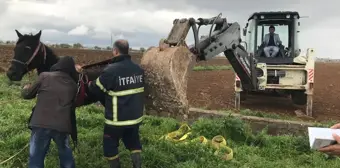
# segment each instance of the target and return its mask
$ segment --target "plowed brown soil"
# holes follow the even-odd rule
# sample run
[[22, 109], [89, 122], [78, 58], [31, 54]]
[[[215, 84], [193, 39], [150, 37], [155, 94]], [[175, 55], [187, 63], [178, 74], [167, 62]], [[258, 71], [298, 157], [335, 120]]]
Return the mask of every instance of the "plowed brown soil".
[[[194, 71], [189, 74], [188, 92], [189, 104], [193, 107], [197, 107], [209, 109], [232, 109], [234, 105], [234, 90], [233, 86], [234, 78], [233, 70], [221, 70], [219, 71]], [[313, 108], [314, 117], [318, 120], [340, 120], [340, 63], [320, 63], [316, 63], [315, 76], [315, 81], [314, 104]], [[256, 110], [268, 112], [295, 115], [294, 111], [301, 108], [293, 106], [289, 98], [278, 98], [259, 96], [251, 96], [246, 101], [241, 103], [241, 107]], [[57, 55], [66, 55], [75, 56], [77, 62], [87, 64], [107, 59], [111, 57], [110, 51], [87, 50], [77, 49], [53, 49]], [[0, 46], [0, 67], [8, 67], [12, 55], [13, 47], [4, 46]], [[201, 62], [197, 65], [226, 65], [230, 63], [225, 59], [215, 59], [205, 62]], [[134, 62], [138, 63], [140, 62], [141, 54], [136, 53], [132, 54]]]
[[[222, 71], [199, 71], [193, 72], [188, 76], [190, 77], [188, 86], [189, 98], [189, 103], [194, 107], [200, 107], [208, 109], [232, 109], [234, 105], [234, 76], [233, 71], [224, 70]], [[316, 66], [315, 89], [314, 93], [313, 116], [318, 120], [340, 120], [340, 64], [338, 63], [317, 63]], [[289, 98], [281, 98], [261, 96], [249, 96], [247, 100], [241, 103], [241, 107], [249, 109], [282, 114], [295, 115], [295, 111], [302, 108], [294, 106]], [[214, 64], [215, 60], [210, 62]]]

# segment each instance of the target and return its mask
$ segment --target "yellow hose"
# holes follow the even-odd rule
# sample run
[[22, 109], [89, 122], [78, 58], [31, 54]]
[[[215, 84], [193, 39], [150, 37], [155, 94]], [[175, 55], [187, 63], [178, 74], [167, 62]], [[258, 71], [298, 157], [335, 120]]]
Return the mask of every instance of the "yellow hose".
[[[197, 137], [189, 141], [190, 142], [204, 144], [202, 145], [207, 145], [215, 149], [214, 155], [215, 155], [225, 160], [229, 160], [233, 159], [233, 151], [229, 146], [228, 148], [227, 143], [223, 136], [219, 135], [218, 135], [212, 138], [212, 140], [208, 140], [206, 137], [202, 136]], [[174, 142], [182, 142], [188, 139], [188, 137], [191, 133], [191, 129], [187, 124], [183, 124], [178, 130], [171, 132], [166, 135], [161, 137], [160, 139], [163, 139]], [[188, 142], [183, 142], [187, 145]]]
[[198, 143], [205, 144], [205, 145], [209, 143], [209, 140], [203, 136], [200, 136], [190, 141], [193, 142]]
[[226, 141], [223, 136], [219, 135], [215, 136], [212, 140], [212, 145], [216, 150], [214, 154], [217, 155], [222, 155], [221, 158], [227, 160], [231, 160], [233, 157], [233, 150], [227, 146]]
[[188, 137], [191, 133], [191, 128], [186, 124], [184, 124], [176, 131], [171, 132], [166, 135], [161, 137], [161, 139], [163, 139], [175, 142], [179, 142], [184, 140], [188, 138]]

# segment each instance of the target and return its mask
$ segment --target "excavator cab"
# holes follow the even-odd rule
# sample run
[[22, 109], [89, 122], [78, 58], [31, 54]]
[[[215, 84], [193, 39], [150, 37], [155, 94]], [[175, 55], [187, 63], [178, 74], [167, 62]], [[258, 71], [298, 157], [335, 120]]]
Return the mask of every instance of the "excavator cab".
[[[243, 30], [243, 36], [245, 36], [246, 49], [248, 53], [253, 53], [254, 57], [259, 63], [274, 64], [293, 64], [294, 58], [298, 56], [301, 50], [298, 45], [298, 36], [300, 23], [299, 20], [300, 17], [298, 12], [288, 12], [258, 12], [254, 13], [248, 18], [248, 22]], [[278, 45], [279, 51], [276, 55], [272, 55], [271, 57], [266, 57], [264, 50], [265, 47], [264, 40], [266, 34], [269, 33], [269, 28], [271, 25], [275, 27], [275, 31], [274, 33], [278, 34], [282, 43]]]
[[[314, 70], [315, 66], [314, 53], [314, 49], [308, 48], [305, 53], [302, 53], [299, 44], [299, 37], [300, 17], [298, 12], [294, 11], [273, 11], [269, 12], [255, 12], [248, 18], [248, 22], [243, 30], [244, 41], [242, 42], [250, 61], [250, 73], [247, 75], [241, 75], [242, 70], [235, 72], [235, 105], [236, 109], [240, 109], [240, 101], [246, 99], [246, 94], [259, 93], [272, 93], [281, 95], [290, 96], [290, 97], [294, 105], [306, 105], [306, 113], [308, 116], [312, 116], [312, 111], [314, 83]], [[276, 55], [267, 57], [264, 51], [266, 46], [263, 43], [266, 34], [269, 33], [269, 28], [271, 25], [275, 27], [275, 33], [279, 35], [280, 40], [282, 43], [278, 46], [279, 50]], [[246, 85], [249, 80], [252, 85]], [[241, 62], [245, 68], [247, 64]]]

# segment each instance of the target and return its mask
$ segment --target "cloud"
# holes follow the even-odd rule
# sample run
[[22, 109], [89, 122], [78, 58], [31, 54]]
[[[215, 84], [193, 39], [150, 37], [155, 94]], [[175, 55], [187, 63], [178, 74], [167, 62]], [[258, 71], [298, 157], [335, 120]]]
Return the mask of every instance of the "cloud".
[[7, 12], [7, 8], [8, 8], [6, 1], [0, 1], [0, 16], [5, 13]]
[[[36, 33], [42, 29], [42, 40], [61, 43], [75, 43], [79, 42], [88, 45], [95, 45], [106, 46], [111, 44], [111, 33], [113, 40], [120, 38], [125, 38], [129, 40], [130, 46], [135, 47], [157, 45], [160, 38], [166, 37], [171, 29], [174, 18], [186, 18], [213, 17], [222, 12], [223, 16], [230, 22], [238, 21], [243, 28], [250, 14], [257, 11], [263, 11], [288, 10], [299, 11], [301, 15], [310, 17], [302, 20], [301, 21], [300, 46], [304, 48], [313, 47], [318, 51], [318, 57], [340, 57], [337, 53], [336, 48], [337, 41], [333, 38], [340, 34], [340, 30], [336, 29], [340, 23], [333, 20], [340, 20], [340, 12], [338, 12], [336, 0], [328, 0], [327, 3], [317, 0], [256, 0], [241, 0], [237, 1], [225, 0], [170, 0], [95, 0], [0, 0], [0, 23], [5, 23], [0, 25], [0, 39], [5, 40], [16, 40], [16, 35], [13, 29], [17, 29], [24, 33]], [[191, 29], [187, 38], [189, 44], [194, 42]], [[210, 27], [205, 27], [200, 30], [200, 35], [207, 34]]]
[[68, 35], [89, 35], [90, 30], [87, 26], [83, 25], [79, 25], [81, 26], [78, 26], [68, 32]]
[[[150, 38], [138, 39], [142, 40], [134, 45], [150, 43], [144, 40], [151, 40], [156, 41], [152, 37], [166, 36], [170, 30], [174, 18], [179, 17], [202, 16], [211, 16], [206, 13], [197, 14], [192, 11], [179, 11], [168, 9], [158, 10], [154, 4], [140, 2], [136, 0], [121, 1], [91, 0], [68, 0], [46, 1], [23, 1], [14, 0], [10, 1], [6, 1], [7, 7], [7, 12], [0, 16], [0, 21], [11, 21], [0, 27], [2, 32], [0, 38], [7, 39], [13, 39], [17, 38], [13, 29], [18, 29], [24, 33], [35, 32], [42, 28], [43, 32], [42, 39], [49, 39], [45, 35], [45, 30], [54, 29], [63, 34], [67, 34], [70, 36], [57, 35], [61, 38], [50, 40], [48, 41], [56, 41], [65, 42], [69, 39], [86, 39], [91, 40], [100, 39], [105, 40], [111, 38], [110, 35], [121, 37], [137, 37], [144, 36], [143, 34], [148, 34]], [[74, 37], [73, 35], [81, 35], [89, 36], [85, 38]], [[80, 41], [83, 43], [94, 43], [91, 41]], [[137, 34], [142, 33], [142, 36]]]

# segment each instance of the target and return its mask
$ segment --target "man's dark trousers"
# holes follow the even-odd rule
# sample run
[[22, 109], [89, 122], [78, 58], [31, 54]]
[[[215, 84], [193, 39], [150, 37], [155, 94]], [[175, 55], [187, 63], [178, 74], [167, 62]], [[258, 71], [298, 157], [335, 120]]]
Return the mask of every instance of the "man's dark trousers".
[[69, 145], [69, 141], [68, 134], [59, 132], [55, 130], [44, 128], [42, 128], [32, 127], [31, 140], [30, 138], [29, 164], [29, 168], [44, 168], [44, 160], [47, 153], [50, 145], [51, 139], [57, 144], [59, 156], [60, 163], [60, 167], [63, 168], [75, 168], [75, 164], [74, 159], [72, 154], [72, 150]]
[[118, 154], [119, 154], [118, 148], [119, 144], [119, 141], [121, 138], [126, 148], [127, 149], [131, 151], [131, 156], [134, 167], [140, 167], [141, 158], [140, 157], [140, 153], [142, 149], [142, 146], [140, 141], [139, 132], [139, 124], [136, 125], [128, 126], [115, 126], [105, 125], [104, 127], [103, 144], [104, 156], [111, 162], [115, 164], [119, 164], [119, 158]]

